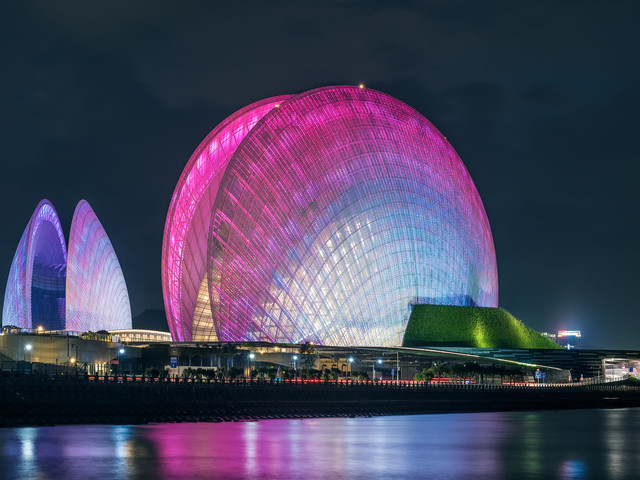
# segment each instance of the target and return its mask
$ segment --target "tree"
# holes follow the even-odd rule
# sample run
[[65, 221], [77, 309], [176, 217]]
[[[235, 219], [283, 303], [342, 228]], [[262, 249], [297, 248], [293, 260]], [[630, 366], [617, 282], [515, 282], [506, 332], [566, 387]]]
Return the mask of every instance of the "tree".
[[476, 384], [479, 380], [479, 374], [480, 376], [482, 370], [480, 366], [477, 362], [467, 362], [465, 365], [467, 372], [476, 382]]
[[449, 372], [449, 365], [443, 362], [438, 362], [434, 361], [428, 371], [432, 374], [432, 376], [437, 378], [439, 383], [442, 376]]
[[231, 368], [233, 363], [233, 358], [240, 353], [238, 348], [235, 344], [229, 343], [225, 344], [218, 349], [216, 349], [218, 356], [225, 360], [227, 369]]
[[462, 379], [467, 376], [467, 369], [463, 364], [459, 363], [455, 363], [451, 366], [450, 370], [453, 376], [457, 378]]
[[300, 364], [302, 370], [307, 373], [305, 374], [309, 377], [312, 370], [316, 363], [316, 355], [313, 346], [312, 342], [306, 342], [300, 345], [299, 352], [302, 358]]

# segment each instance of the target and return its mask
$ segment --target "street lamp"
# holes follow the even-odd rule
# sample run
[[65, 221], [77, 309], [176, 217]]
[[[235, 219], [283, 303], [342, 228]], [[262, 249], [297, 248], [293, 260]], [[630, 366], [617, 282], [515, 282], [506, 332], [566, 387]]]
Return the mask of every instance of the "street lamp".
[[[373, 380], [375, 380], [375, 361], [373, 364]], [[383, 363], [382, 359], [377, 359], [377, 364], [381, 365]]]
[[120, 348], [118, 351], [118, 362], [120, 373], [121, 375], [123, 370], [122, 368], [121, 359], [121, 354], [122, 356], [125, 352], [125, 350], [124, 348]]
[[26, 353], [27, 351], [30, 352], [32, 348], [32, 345], [30, 344], [26, 344], [24, 347], [24, 353], [23, 351], [24, 356], [23, 357], [24, 361], [26, 361]]
[[352, 364], [354, 360], [353, 356], [348, 358], [349, 368], [349, 377], [352, 377]]
[[297, 355], [293, 355], [292, 360], [293, 358], [294, 368], [294, 373], [296, 370], [296, 363], [298, 359], [298, 356]]
[[249, 355], [249, 360], [250, 358], [249, 365], [249, 370], [251, 373], [252, 367], [252, 362], [255, 357], [255, 355], [252, 351]]

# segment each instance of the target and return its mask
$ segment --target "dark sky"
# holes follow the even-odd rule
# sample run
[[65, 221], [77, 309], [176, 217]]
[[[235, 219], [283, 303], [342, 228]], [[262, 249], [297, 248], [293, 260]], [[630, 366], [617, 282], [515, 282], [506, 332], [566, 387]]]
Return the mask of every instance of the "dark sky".
[[208, 132], [231, 112], [261, 98], [335, 84], [361, 83], [399, 98], [426, 116], [450, 141], [463, 160], [480, 192], [494, 234], [500, 281], [500, 304], [536, 330], [581, 329], [589, 346], [640, 349], [639, 161], [640, 69], [639, 1], [545, 1], [463, 2], [287, 1], [223, 2], [104, 1], [66, 0], [41, 2], [4, 2], [0, 8], [0, 195], [3, 217], [0, 235], [0, 293], [19, 239], [40, 198], [48, 198], [56, 207], [67, 235], [75, 205], [83, 197], [91, 203], [112, 241], [127, 281], [134, 316], [148, 308], [162, 308], [160, 261], [164, 221], [173, 189], [189, 156]]

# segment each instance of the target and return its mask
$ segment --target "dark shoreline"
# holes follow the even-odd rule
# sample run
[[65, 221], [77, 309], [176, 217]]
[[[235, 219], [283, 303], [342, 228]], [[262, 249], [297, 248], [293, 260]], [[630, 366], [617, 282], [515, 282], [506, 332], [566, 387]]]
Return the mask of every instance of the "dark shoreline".
[[640, 388], [621, 384], [562, 387], [519, 387], [467, 385], [425, 386], [371, 385], [324, 383], [300, 384], [257, 382], [213, 383], [143, 383], [91, 382], [82, 378], [0, 378], [0, 427], [40, 426], [74, 424], [133, 424], [187, 422], [251, 421], [265, 419], [289, 418], [356, 417], [475, 412], [640, 407]]

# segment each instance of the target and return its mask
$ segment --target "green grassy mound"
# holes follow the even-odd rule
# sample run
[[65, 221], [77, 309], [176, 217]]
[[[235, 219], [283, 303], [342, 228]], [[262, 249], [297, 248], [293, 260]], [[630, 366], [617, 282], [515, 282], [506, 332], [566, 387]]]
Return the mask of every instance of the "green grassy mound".
[[409, 347], [424, 346], [448, 346], [486, 348], [556, 349], [561, 347], [523, 324], [504, 309], [498, 308], [470, 307], [435, 305], [416, 305], [413, 309], [403, 340], [403, 346]]

